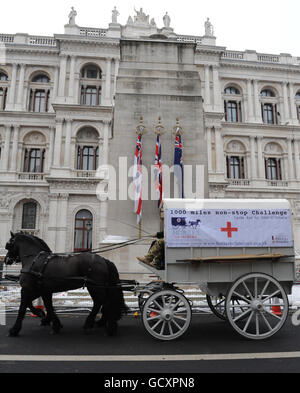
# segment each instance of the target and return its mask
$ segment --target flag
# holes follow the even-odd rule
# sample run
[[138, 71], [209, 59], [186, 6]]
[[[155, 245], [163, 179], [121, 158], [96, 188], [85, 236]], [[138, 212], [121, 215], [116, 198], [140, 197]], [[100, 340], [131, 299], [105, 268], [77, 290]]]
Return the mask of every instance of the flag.
[[142, 136], [140, 133], [138, 136], [134, 160], [134, 168], [133, 177], [134, 181], [135, 199], [135, 206], [134, 210], [137, 215], [137, 223], [139, 224], [141, 220], [142, 214]]
[[179, 193], [180, 198], [184, 198], [183, 176], [183, 148], [182, 139], [181, 135], [176, 135], [175, 142], [174, 164], [174, 175], [177, 180]]
[[159, 195], [158, 204], [158, 208], [162, 208], [163, 192], [163, 184], [162, 163], [162, 149], [160, 140], [160, 136], [158, 133], [157, 138], [156, 144], [155, 161], [154, 171], [155, 179], [155, 188]]

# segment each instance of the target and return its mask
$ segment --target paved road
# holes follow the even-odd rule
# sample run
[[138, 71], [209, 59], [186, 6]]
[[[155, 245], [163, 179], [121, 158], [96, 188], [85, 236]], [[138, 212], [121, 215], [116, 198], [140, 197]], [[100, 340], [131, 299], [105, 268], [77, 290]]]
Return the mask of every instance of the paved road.
[[62, 372], [135, 373], [185, 373], [230, 372], [300, 372], [300, 327], [294, 327], [289, 319], [284, 328], [272, 338], [266, 341], [248, 341], [236, 334], [227, 323], [219, 320], [212, 315], [194, 315], [190, 329], [184, 337], [177, 341], [169, 342], [156, 341], [145, 332], [141, 320], [130, 317], [126, 317], [122, 320], [119, 335], [115, 338], [107, 338], [102, 329], [95, 329], [89, 335], [85, 335], [82, 330], [85, 316], [73, 316], [61, 317], [64, 328], [60, 336], [51, 336], [49, 328], [40, 327], [37, 319], [26, 317], [20, 337], [12, 338], [7, 337], [7, 327], [12, 325], [14, 318], [8, 317], [8, 326], [0, 326], [0, 373], [23, 372]]

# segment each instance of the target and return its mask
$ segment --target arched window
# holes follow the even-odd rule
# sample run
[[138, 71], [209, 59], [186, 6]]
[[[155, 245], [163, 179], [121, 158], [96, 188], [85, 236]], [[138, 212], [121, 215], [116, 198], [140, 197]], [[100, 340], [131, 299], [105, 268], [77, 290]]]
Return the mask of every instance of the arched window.
[[282, 168], [283, 160], [283, 153], [284, 153], [281, 146], [276, 143], [272, 142], [269, 142], [265, 147], [264, 153], [265, 161], [265, 167], [266, 179], [271, 181], [278, 180], [276, 181], [284, 179], [283, 178]]
[[1, 111], [5, 110], [7, 98], [8, 84], [8, 77], [5, 73], [1, 72], [0, 73], [0, 111]]
[[75, 221], [75, 239], [74, 252], [84, 252], [92, 250], [92, 244], [93, 222], [93, 217], [90, 211], [86, 210], [81, 210], [76, 214]]
[[244, 145], [238, 141], [231, 141], [226, 148], [226, 153], [227, 175], [227, 179], [246, 179], [245, 168], [245, 163], [246, 153]]
[[280, 115], [277, 108], [277, 99], [275, 93], [270, 89], [263, 89], [261, 92], [261, 103], [262, 119], [265, 124], [278, 124], [279, 122], [279, 117]]
[[49, 85], [50, 81], [49, 76], [42, 74], [40, 74], [32, 78], [30, 86], [31, 86], [30, 92], [29, 105], [29, 111], [39, 113], [48, 112], [49, 105], [50, 89]]
[[230, 86], [228, 87], [224, 90], [225, 95], [226, 94], [239, 95], [240, 93], [238, 89], [232, 86]]
[[50, 80], [48, 76], [46, 75], [41, 74], [36, 76], [32, 79], [33, 84], [34, 83], [50, 83]]
[[77, 156], [76, 169], [79, 171], [84, 171], [86, 172], [91, 171], [95, 171], [98, 169], [99, 161], [99, 137], [98, 133], [95, 129], [90, 127], [87, 127], [82, 129], [78, 132], [76, 140], [77, 144]]
[[37, 207], [37, 204], [34, 202], [26, 202], [28, 203], [24, 203], [23, 207], [22, 218], [22, 229], [25, 230], [35, 230], [36, 228]]
[[81, 105], [93, 106], [97, 106], [101, 105], [102, 83], [102, 71], [98, 66], [94, 65], [89, 65], [84, 67], [81, 71], [81, 94], [80, 101]]
[[242, 122], [242, 107], [241, 102], [242, 98], [240, 92], [236, 87], [232, 86], [228, 86], [224, 91], [224, 107], [225, 121], [237, 123], [238, 122]]
[[264, 89], [263, 91], [262, 89], [261, 96], [264, 97], [275, 97], [275, 95], [273, 91], [269, 89]]
[[46, 145], [46, 141], [45, 136], [38, 132], [32, 132], [27, 135], [24, 139], [24, 149], [23, 172], [26, 173], [40, 173], [40, 174], [44, 173], [45, 165]]

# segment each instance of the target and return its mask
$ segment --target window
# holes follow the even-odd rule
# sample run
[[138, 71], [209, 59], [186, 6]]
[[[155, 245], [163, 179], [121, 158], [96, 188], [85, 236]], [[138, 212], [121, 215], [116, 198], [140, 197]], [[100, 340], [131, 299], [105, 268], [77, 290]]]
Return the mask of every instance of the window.
[[84, 252], [92, 250], [92, 241], [93, 221], [93, 217], [90, 211], [86, 210], [81, 210], [76, 214], [75, 221], [75, 239], [74, 252]]
[[281, 165], [281, 160], [278, 158], [268, 158], [265, 160], [266, 174], [266, 179], [269, 180], [282, 180]]
[[240, 94], [239, 90], [234, 87], [227, 87], [224, 92], [226, 94], [238, 95]]
[[224, 91], [224, 107], [225, 121], [230, 122], [242, 122], [242, 111], [241, 98], [237, 97], [240, 95], [240, 91], [236, 88], [232, 86], [228, 86]]
[[266, 90], [262, 90], [261, 95], [263, 97], [275, 97], [275, 95], [273, 91], [269, 89], [264, 89]]
[[29, 101], [29, 111], [39, 113], [43, 113], [48, 112], [49, 106], [50, 89], [48, 85], [49, 85], [50, 81], [49, 77], [43, 74], [36, 75], [31, 81], [31, 85]]
[[22, 222], [22, 229], [27, 230], [32, 230], [36, 229], [36, 221], [37, 211], [37, 207], [36, 203], [32, 202], [27, 202], [29, 203], [24, 203], [23, 207]]
[[81, 77], [84, 79], [102, 79], [102, 73], [101, 69], [98, 66], [94, 65], [91, 65], [84, 67], [81, 72]]
[[44, 169], [45, 153], [45, 149], [25, 149], [24, 160], [24, 172], [27, 173], [43, 173]]
[[77, 155], [77, 169], [79, 170], [88, 171], [92, 171], [97, 170], [98, 166], [99, 156], [99, 148], [97, 147], [90, 146], [80, 147], [79, 145]]
[[278, 124], [277, 111], [277, 105], [275, 104], [262, 104], [262, 110], [263, 122], [267, 124]]
[[225, 101], [225, 108], [224, 106], [225, 114], [225, 120], [229, 122], [241, 122], [242, 118], [241, 111], [241, 104], [240, 102], [230, 101]]
[[30, 111], [38, 113], [48, 112], [48, 107], [49, 97], [50, 91], [40, 90], [35, 91], [31, 90], [30, 101]]
[[50, 82], [50, 78], [49, 80], [48, 76], [40, 74], [40, 75], [37, 76], [32, 79], [32, 82], [35, 83], [48, 83]]
[[8, 76], [2, 72], [0, 72], [0, 81], [8, 81]]
[[236, 156], [228, 156], [227, 159], [227, 177], [230, 179], [245, 179], [245, 178], [244, 157]]
[[1, 72], [0, 73], [0, 111], [1, 111], [5, 110], [7, 98], [8, 85], [7, 84], [8, 80], [8, 76], [5, 73]]
[[94, 65], [89, 65], [84, 67], [81, 71], [81, 92], [80, 101], [81, 105], [93, 106], [97, 106], [101, 105], [102, 85], [102, 71], [98, 66]]
[[82, 87], [81, 92], [81, 103], [82, 105], [93, 106], [97, 106], [101, 104], [101, 87], [93, 87], [87, 86], [89, 87]]

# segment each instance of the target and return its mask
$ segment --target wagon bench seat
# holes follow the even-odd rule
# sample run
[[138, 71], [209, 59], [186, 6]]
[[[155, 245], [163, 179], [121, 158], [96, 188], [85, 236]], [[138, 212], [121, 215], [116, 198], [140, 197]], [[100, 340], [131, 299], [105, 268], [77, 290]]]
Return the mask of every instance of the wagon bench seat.
[[188, 258], [190, 259], [177, 260], [177, 262], [194, 262], [202, 263], [211, 262], [222, 263], [235, 262], [253, 260], [260, 260], [271, 259], [275, 261], [286, 256], [283, 254], [279, 254], [271, 253], [269, 254], [250, 254], [227, 256], [220, 256], [206, 257]]

